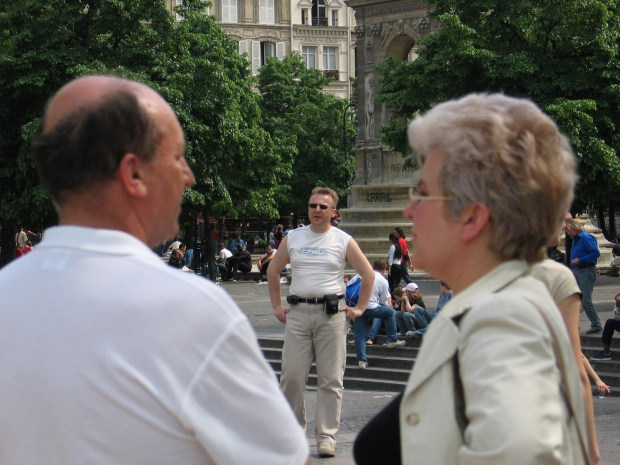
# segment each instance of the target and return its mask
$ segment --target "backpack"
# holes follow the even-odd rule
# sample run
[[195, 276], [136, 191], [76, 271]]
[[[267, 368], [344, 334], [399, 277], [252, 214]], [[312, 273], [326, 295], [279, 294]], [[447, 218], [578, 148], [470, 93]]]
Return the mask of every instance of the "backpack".
[[362, 278], [360, 278], [347, 285], [345, 293], [345, 301], [346, 305], [350, 307], [354, 307], [357, 305], [360, 295]]

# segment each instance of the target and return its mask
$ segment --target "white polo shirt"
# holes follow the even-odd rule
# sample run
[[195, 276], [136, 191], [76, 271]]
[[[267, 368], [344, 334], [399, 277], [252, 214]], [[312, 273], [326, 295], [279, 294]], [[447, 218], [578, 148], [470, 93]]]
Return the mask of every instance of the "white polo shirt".
[[262, 355], [247, 318], [224, 291], [203, 278], [170, 268], [136, 237], [117, 231], [64, 226], [50, 229], [36, 250], [0, 270], [0, 438], [0, 463], [64, 465], [69, 464], [303, 464], [309, 455], [307, 439], [277, 385], [276, 377]]

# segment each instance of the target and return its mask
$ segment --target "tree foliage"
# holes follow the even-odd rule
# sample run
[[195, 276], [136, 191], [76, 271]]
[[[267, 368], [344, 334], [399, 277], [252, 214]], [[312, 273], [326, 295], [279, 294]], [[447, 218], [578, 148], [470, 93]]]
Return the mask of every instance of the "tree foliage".
[[271, 59], [260, 69], [258, 88], [261, 94], [260, 104], [267, 129], [274, 138], [286, 143], [293, 168], [291, 180], [279, 187], [279, 198], [280, 212], [285, 216], [291, 212], [301, 215], [307, 214], [307, 202], [311, 189], [316, 186], [327, 186], [333, 188], [342, 198], [352, 181], [355, 173], [354, 157], [343, 143], [355, 134], [356, 127], [351, 120], [350, 113], [345, 114], [349, 101], [324, 93], [323, 89], [332, 79], [324, 77], [320, 71], [306, 68], [298, 54], [291, 54], [282, 61]]
[[163, 0], [0, 0], [0, 157], [0, 224], [13, 226], [22, 223], [31, 228], [40, 230], [56, 221], [48, 196], [38, 182], [30, 152], [29, 138], [35, 131], [47, 99], [69, 80], [84, 74], [112, 74], [136, 79], [156, 89], [170, 102], [185, 130], [188, 148], [186, 155], [196, 177], [196, 185], [185, 193], [185, 212], [202, 211], [207, 205], [214, 216], [275, 215], [275, 193], [282, 180], [290, 176], [290, 163], [280, 163], [283, 150], [279, 141], [263, 128], [258, 96], [252, 89], [254, 81], [245, 58], [239, 55], [236, 45], [204, 10], [208, 3], [200, 0], [186, 0], [176, 11], [185, 18], [176, 28]]
[[552, 117], [571, 140], [579, 161], [581, 179], [577, 194], [582, 202], [602, 202], [620, 193], [620, 138], [617, 133], [620, 122], [620, 63], [619, 58], [620, 16], [617, 2], [612, 0], [441, 0], [432, 2], [436, 6], [431, 15], [443, 24], [440, 30], [419, 42], [419, 57], [416, 61], [399, 63], [391, 60], [378, 68], [383, 76], [378, 98], [395, 110], [397, 117], [382, 129], [384, 140], [396, 150], [407, 154], [404, 121], [442, 101], [459, 97], [472, 92], [502, 92], [513, 96], [530, 98]]

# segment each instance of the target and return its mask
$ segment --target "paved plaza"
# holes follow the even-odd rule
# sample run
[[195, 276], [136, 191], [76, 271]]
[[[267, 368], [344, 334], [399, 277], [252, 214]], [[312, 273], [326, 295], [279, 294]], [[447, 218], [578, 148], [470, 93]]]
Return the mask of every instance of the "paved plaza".
[[[339, 465], [347, 465], [354, 464], [352, 448], [356, 435], [363, 426], [394, 397], [395, 393], [344, 390], [342, 408], [341, 427], [337, 436], [338, 446], [336, 457], [323, 459], [317, 456], [314, 438], [310, 438], [312, 464]], [[257, 334], [261, 336], [284, 336], [284, 326], [275, 319], [272, 312], [267, 285], [243, 281], [222, 284], [248, 317]], [[594, 397], [595, 418], [599, 439], [603, 465], [617, 465], [620, 461], [620, 397], [612, 397], [598, 398]], [[595, 285], [593, 299], [603, 323], [612, 316], [615, 295], [620, 291], [620, 278], [600, 276]], [[415, 281], [419, 286], [425, 302], [429, 308], [435, 308], [439, 295], [439, 283], [435, 280], [426, 279]], [[313, 436], [313, 424], [316, 393], [313, 389], [307, 389], [306, 396], [309, 423], [307, 429], [309, 436]], [[582, 332], [589, 328], [589, 322], [584, 314], [580, 315], [580, 325]], [[282, 285], [282, 294], [287, 295], [288, 285]]]

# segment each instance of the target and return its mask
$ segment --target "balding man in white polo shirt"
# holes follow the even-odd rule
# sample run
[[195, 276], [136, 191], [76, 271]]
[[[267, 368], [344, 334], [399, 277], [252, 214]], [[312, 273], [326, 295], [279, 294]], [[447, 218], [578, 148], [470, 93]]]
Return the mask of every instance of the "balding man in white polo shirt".
[[[275, 382], [276, 378], [261, 353], [247, 319], [224, 291], [202, 278], [167, 267], [150, 249], [178, 232], [183, 190], [193, 184], [193, 174], [184, 158], [185, 144], [182, 128], [169, 105], [154, 90], [129, 80], [93, 75], [70, 82], [51, 99], [33, 145], [38, 171], [57, 208], [60, 226], [49, 229], [36, 251], [0, 271], [0, 400], [0, 464], [64, 464], [304, 464], [309, 454], [307, 439]], [[37, 282], [33, 292], [23, 292], [23, 282]]]

